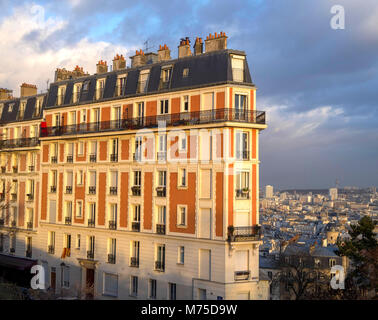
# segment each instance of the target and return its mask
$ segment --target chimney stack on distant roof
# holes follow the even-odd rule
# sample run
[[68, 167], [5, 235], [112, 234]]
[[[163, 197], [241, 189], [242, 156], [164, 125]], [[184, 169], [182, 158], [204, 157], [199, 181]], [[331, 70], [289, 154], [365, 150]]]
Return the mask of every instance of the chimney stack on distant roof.
[[163, 61], [171, 60], [170, 51], [170, 50], [166, 44], [162, 45], [164, 46], [160, 45], [158, 52], [158, 62]]
[[0, 88], [0, 100], [8, 100], [13, 98], [13, 94], [11, 93], [14, 91], [4, 88]]
[[97, 63], [96, 68], [97, 66], [97, 74], [100, 74], [108, 72], [108, 68], [107, 63], [106, 61], [101, 60]]
[[88, 75], [90, 74], [84, 72], [82, 67], [79, 67], [77, 64], [75, 68], [73, 71], [69, 71], [64, 68], [61, 69], [57, 68], [55, 72], [55, 82], [63, 80], [72, 79], [74, 79]]
[[35, 85], [24, 83], [20, 86], [20, 97], [25, 97], [32, 96], [37, 94], [37, 86]]
[[195, 43], [193, 47], [194, 49], [194, 55], [198, 55], [203, 53], [203, 43], [202, 38], [197, 37]]
[[147, 61], [146, 57], [142, 49], [138, 50], [140, 51], [136, 51], [136, 54], [130, 58], [132, 62], [131, 63], [131, 67], [136, 67], [145, 65]]
[[117, 54], [114, 58], [113, 61], [113, 71], [121, 70], [126, 68], [126, 61], [122, 54], [120, 55]]
[[192, 55], [190, 47], [190, 41], [188, 37], [184, 38], [181, 39], [180, 44], [178, 47], [178, 58], [180, 58], [190, 56]]
[[227, 37], [225, 33], [224, 32], [220, 32], [220, 34], [215, 33], [214, 35], [210, 34], [207, 37], [205, 41], [205, 47], [206, 52], [210, 52], [215, 51], [227, 49]]

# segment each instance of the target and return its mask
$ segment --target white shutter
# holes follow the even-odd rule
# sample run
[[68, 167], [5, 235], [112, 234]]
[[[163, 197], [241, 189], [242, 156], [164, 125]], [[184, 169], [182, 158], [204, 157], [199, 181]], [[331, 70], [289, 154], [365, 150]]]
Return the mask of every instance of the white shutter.
[[113, 274], [104, 273], [104, 293], [113, 295], [117, 296], [118, 294], [118, 276]]
[[238, 250], [240, 251], [236, 251], [234, 256], [235, 266], [235, 271], [245, 271], [249, 270], [248, 265], [248, 250]]
[[206, 280], [210, 280], [211, 274], [211, 252], [210, 250], [200, 249], [199, 252], [199, 266], [200, 264], [199, 272], [200, 270], [199, 278], [202, 279]]
[[55, 223], [56, 219], [56, 201], [54, 200], [50, 200], [49, 205], [49, 219], [50, 223]]
[[200, 195], [201, 199], [210, 199], [211, 197], [211, 169], [201, 169], [200, 174]]
[[214, 93], [205, 93], [203, 99], [204, 104], [203, 106], [203, 110], [213, 110], [214, 106]]

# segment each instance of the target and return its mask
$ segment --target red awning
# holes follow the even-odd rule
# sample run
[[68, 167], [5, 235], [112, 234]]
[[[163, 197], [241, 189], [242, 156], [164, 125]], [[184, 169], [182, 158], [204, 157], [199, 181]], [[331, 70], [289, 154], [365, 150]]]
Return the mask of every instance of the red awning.
[[4, 267], [13, 269], [21, 271], [25, 271], [30, 269], [32, 266], [37, 264], [37, 260], [34, 260], [28, 259], [12, 256], [1, 254], [0, 255], [0, 267]]

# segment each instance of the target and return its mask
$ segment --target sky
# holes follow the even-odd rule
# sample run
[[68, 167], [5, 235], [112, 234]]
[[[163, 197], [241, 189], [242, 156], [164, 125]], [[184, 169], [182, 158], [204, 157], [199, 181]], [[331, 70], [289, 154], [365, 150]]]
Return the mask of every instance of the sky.
[[[125, 0], [82, 0], [18, 1], [0, 0], [0, 87], [13, 89], [14, 95], [19, 95], [19, 85], [24, 82], [37, 84], [39, 90], [46, 91], [48, 81], [53, 81], [56, 67], [72, 70], [77, 64], [93, 75], [98, 59], [110, 62], [117, 53], [129, 57], [138, 49], [146, 47], [146, 39], [151, 51], [156, 51], [160, 44], [168, 44], [175, 59], [180, 38], [188, 36], [192, 41], [198, 36], [204, 38], [210, 33], [224, 31], [228, 37], [228, 48], [245, 51], [253, 81], [257, 88], [257, 110], [266, 111], [268, 128], [260, 133], [260, 186], [273, 185], [275, 189], [326, 188], [333, 187], [337, 178], [340, 186], [378, 186], [378, 0], [287, 0], [283, 1], [267, 0], [204, 0], [200, 1], [188, 0], [133, 1]], [[335, 5], [342, 5], [345, 13], [345, 29], [332, 29], [330, 21], [335, 14], [330, 9]]]

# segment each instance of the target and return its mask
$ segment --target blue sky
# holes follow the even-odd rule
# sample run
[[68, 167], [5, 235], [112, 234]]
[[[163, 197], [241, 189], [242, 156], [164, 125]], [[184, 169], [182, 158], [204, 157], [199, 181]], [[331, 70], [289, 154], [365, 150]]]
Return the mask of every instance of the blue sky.
[[[342, 185], [370, 186], [378, 183], [378, 2], [374, 0], [320, 0], [312, 1], [294, 0], [276, 1], [272, 0], [260, 1], [225, 0], [211, 1], [117, 1], [93, 0], [47, 1], [18, 1], [0, 0], [0, 87], [9, 87], [18, 95], [19, 85], [23, 82], [36, 83], [40, 89], [46, 90], [46, 79], [52, 80], [54, 70], [58, 67], [72, 68], [77, 64], [94, 74], [96, 62], [101, 59], [109, 61], [118, 53], [128, 56], [144, 46], [144, 42], [148, 39], [153, 51], [165, 43], [171, 48], [173, 57], [177, 57], [177, 48], [180, 38], [188, 36], [193, 40], [198, 36], [205, 38], [209, 33], [224, 31], [228, 36], [228, 47], [246, 51], [253, 82], [258, 86], [257, 109], [267, 111], [268, 129], [260, 134], [261, 185], [271, 184], [278, 188], [325, 188], [333, 186], [337, 177]], [[337, 3], [345, 8], [345, 30], [334, 30], [330, 27], [331, 7]]]

